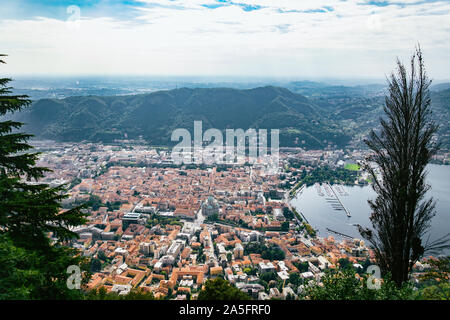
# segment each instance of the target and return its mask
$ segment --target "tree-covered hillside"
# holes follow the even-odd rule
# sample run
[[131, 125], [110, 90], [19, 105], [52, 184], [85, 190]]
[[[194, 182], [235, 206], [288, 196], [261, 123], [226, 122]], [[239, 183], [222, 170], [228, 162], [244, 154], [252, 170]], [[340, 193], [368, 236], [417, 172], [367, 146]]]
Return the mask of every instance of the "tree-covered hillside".
[[[29, 110], [23, 112], [17, 119], [28, 124], [26, 128], [39, 137], [63, 141], [79, 141], [84, 140], [110, 142], [115, 139], [134, 138], [141, 136], [153, 145], [171, 145], [170, 139], [172, 131], [177, 128], [186, 128], [192, 132], [194, 120], [203, 120], [203, 130], [210, 128], [227, 129], [244, 129], [253, 128], [280, 129], [280, 146], [312, 148], [323, 148], [330, 143], [342, 147], [353, 140], [355, 146], [364, 147], [362, 140], [371, 129], [378, 127], [384, 104], [384, 87], [376, 85], [351, 87], [337, 86], [326, 86], [313, 83], [290, 83], [288, 89], [271, 86], [250, 89], [220, 88], [184, 88], [161, 91], [145, 94], [114, 96], [74, 96], [63, 99], [42, 99], [35, 101]], [[431, 91], [433, 118], [440, 127], [438, 134], [444, 150], [450, 149], [450, 132], [449, 121], [450, 89]]]
[[27, 125], [27, 129], [39, 137], [65, 141], [79, 141], [84, 140], [108, 142], [117, 139], [142, 137], [153, 145], [170, 145], [171, 132], [177, 128], [185, 128], [192, 131], [194, 120], [203, 120], [203, 131], [209, 128], [228, 129], [246, 129], [253, 128], [280, 129], [280, 145], [285, 146], [294, 146], [310, 148], [321, 148], [330, 144], [344, 146], [351, 138], [343, 132], [338, 124], [327, 116], [327, 112], [304, 97], [283, 88], [269, 86], [245, 90], [225, 88], [205, 88], [191, 89], [185, 88], [156, 92], [148, 94], [109, 97], [101, 96], [70, 97], [61, 100], [53, 99], [42, 99], [34, 102], [30, 109], [19, 116]]

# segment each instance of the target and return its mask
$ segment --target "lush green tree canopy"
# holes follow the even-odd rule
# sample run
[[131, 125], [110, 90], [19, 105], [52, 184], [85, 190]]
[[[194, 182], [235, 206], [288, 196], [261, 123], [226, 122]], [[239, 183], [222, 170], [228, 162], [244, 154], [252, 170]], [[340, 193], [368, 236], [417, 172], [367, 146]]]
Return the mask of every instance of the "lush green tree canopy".
[[382, 282], [380, 289], [370, 289], [367, 284], [368, 278], [367, 274], [357, 278], [356, 272], [351, 269], [344, 269], [346, 270], [328, 271], [322, 279], [323, 286], [313, 283], [306, 286], [304, 292], [304, 298], [314, 300], [403, 300], [416, 299], [416, 294], [410, 284], [405, 284], [399, 289], [389, 277], [385, 277]]
[[250, 300], [251, 298], [245, 293], [241, 291], [237, 288], [233, 286], [227, 281], [219, 277], [213, 280], [208, 280], [205, 284], [205, 289], [199, 292], [198, 300]]
[[[0, 235], [2, 239], [1, 243], [2, 279], [0, 283], [0, 296], [6, 299], [64, 299], [76, 296], [76, 292], [68, 289], [66, 283], [68, 275], [66, 271], [69, 265], [76, 265], [87, 271], [86, 260], [78, 255], [75, 250], [64, 246], [65, 242], [78, 236], [69, 230], [69, 226], [76, 226], [85, 223], [85, 216], [82, 212], [82, 206], [63, 211], [61, 207], [61, 200], [67, 197], [65, 185], [52, 188], [37, 181], [50, 169], [35, 166], [39, 154], [34, 152], [27, 152], [33, 148], [27, 142], [31, 135], [19, 132], [22, 123], [7, 119], [13, 113], [21, 110], [29, 105], [31, 101], [25, 95], [14, 95], [8, 84], [11, 78], [0, 78], [0, 116], [7, 120], [0, 121]], [[5, 55], [0, 55], [0, 64], [4, 62]]]

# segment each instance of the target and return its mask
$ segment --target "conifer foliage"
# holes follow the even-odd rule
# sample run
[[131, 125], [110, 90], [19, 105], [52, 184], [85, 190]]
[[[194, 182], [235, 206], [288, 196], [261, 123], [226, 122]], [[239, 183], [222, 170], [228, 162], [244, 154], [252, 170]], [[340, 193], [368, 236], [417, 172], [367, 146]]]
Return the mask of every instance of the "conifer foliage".
[[[82, 206], [65, 211], [61, 210], [61, 201], [67, 197], [65, 186], [52, 187], [38, 181], [49, 169], [36, 166], [39, 154], [32, 151], [33, 147], [26, 142], [33, 136], [19, 131], [23, 123], [9, 119], [14, 112], [20, 111], [31, 103], [26, 95], [13, 95], [12, 88], [8, 86], [11, 78], [0, 78], [0, 239], [0, 259], [2, 266], [0, 273], [0, 299], [58, 299], [76, 296], [76, 292], [69, 290], [66, 285], [67, 275], [66, 270], [69, 265], [77, 265], [85, 269], [86, 260], [77, 255], [77, 251], [65, 246], [66, 241], [78, 237], [69, 227], [81, 225], [86, 221]], [[0, 55], [0, 65], [5, 63], [5, 55]]]

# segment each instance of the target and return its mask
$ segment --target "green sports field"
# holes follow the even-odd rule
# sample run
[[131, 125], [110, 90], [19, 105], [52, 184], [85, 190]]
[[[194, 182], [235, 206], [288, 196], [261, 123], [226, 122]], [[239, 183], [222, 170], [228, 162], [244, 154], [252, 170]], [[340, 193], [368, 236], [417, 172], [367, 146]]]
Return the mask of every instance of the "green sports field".
[[346, 164], [345, 167], [345, 169], [353, 171], [358, 171], [360, 168], [361, 167], [357, 164]]

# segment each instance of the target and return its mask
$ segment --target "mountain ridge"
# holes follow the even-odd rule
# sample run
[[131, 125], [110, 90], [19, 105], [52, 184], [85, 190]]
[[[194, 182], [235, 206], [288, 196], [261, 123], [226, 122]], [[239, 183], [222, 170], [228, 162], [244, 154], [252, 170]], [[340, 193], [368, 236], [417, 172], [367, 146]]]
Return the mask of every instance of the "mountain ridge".
[[313, 148], [324, 148], [330, 143], [340, 146], [347, 144], [350, 138], [333, 120], [326, 117], [326, 111], [302, 95], [281, 87], [267, 86], [250, 89], [212, 88], [180, 88], [169, 90], [162, 90], [150, 93], [118, 96], [74, 96], [61, 99], [43, 99], [35, 101], [29, 109], [19, 114], [17, 120], [25, 122], [27, 129], [38, 137], [60, 141], [81, 141], [108, 142], [125, 137], [132, 139], [141, 136], [151, 144], [158, 145], [171, 145], [171, 132], [177, 128], [185, 128], [192, 132], [194, 120], [203, 120], [203, 131], [209, 128], [226, 129], [280, 129], [280, 145]]

